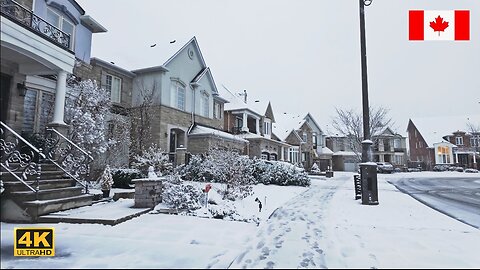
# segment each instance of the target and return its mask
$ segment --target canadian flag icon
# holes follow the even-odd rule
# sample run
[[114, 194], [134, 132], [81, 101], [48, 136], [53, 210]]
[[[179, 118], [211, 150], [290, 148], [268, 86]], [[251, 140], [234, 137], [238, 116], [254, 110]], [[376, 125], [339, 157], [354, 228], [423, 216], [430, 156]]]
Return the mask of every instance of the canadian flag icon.
[[413, 41], [424, 40], [452, 40], [461, 41], [470, 40], [470, 10], [409, 10], [409, 40]]

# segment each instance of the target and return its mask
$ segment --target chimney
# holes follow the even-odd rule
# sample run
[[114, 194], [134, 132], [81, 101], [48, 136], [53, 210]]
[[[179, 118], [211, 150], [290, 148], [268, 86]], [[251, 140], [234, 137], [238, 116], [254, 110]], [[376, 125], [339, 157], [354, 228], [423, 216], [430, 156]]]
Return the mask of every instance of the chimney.
[[244, 89], [244, 101], [246, 105], [247, 103], [247, 91], [248, 90]]

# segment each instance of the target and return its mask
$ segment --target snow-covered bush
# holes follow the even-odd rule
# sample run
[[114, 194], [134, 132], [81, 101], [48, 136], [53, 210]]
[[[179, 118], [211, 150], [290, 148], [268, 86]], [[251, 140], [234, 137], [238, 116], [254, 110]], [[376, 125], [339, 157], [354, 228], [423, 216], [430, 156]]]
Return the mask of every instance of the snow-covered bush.
[[317, 164], [318, 163], [314, 163], [311, 169], [311, 172], [315, 173], [319, 173], [321, 172]]
[[180, 209], [184, 209], [188, 211], [193, 211], [202, 207], [201, 205], [201, 201], [203, 197], [203, 192], [198, 188], [192, 185], [186, 183], [177, 176], [169, 176], [166, 181], [163, 182], [164, 189], [162, 195], [162, 202], [166, 205], [173, 208]]
[[139, 170], [135, 169], [117, 168], [113, 168], [115, 169], [111, 169], [113, 181], [114, 181], [113, 187], [120, 188], [131, 188], [132, 180], [134, 179], [138, 179], [146, 177]]
[[150, 166], [153, 166], [154, 170], [158, 176], [170, 174], [173, 170], [173, 164], [169, 160], [169, 155], [164, 151], [156, 145], [152, 145], [147, 149], [143, 151], [140, 155], [134, 155], [133, 160], [130, 167], [137, 169], [142, 173], [146, 175]]
[[102, 190], [110, 190], [112, 186], [114, 183], [111, 172], [110, 167], [107, 165], [102, 174], [99, 180], [100, 184]]
[[212, 182], [225, 184], [223, 189], [217, 191], [223, 196], [223, 199], [228, 199], [233, 200], [243, 198], [251, 194], [252, 188], [251, 186], [254, 182], [253, 171], [254, 173], [253, 161], [246, 156], [240, 156], [237, 152], [224, 150], [211, 150], [207, 155], [192, 156], [190, 163], [181, 170], [182, 177], [186, 180], [205, 182]]
[[276, 185], [285, 186], [310, 186], [310, 180], [305, 172], [299, 170], [294, 167], [285, 166], [285, 165], [279, 162], [271, 162], [269, 167], [261, 174], [257, 180], [258, 183], [262, 183], [266, 185], [272, 184]]
[[98, 87], [94, 81], [90, 80], [86, 80], [72, 85], [66, 98], [65, 115], [65, 121], [70, 127], [68, 134], [71, 140], [81, 148], [93, 154], [99, 153], [103, 153], [107, 150], [109, 146], [116, 141], [108, 140], [107, 135], [106, 117], [109, 112], [111, 107], [110, 96], [109, 92], [104, 89]]

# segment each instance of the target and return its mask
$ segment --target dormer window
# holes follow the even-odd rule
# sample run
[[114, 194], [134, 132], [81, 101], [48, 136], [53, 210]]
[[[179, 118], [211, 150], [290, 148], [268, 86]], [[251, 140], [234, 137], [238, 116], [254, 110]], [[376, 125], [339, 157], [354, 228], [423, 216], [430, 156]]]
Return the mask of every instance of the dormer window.
[[74, 24], [68, 19], [66, 17], [50, 8], [47, 8], [47, 15], [46, 20], [51, 24], [66, 33], [70, 35], [70, 49], [73, 49], [75, 28]]
[[265, 119], [264, 122], [264, 132], [262, 132], [266, 135], [270, 135], [271, 133], [271, 123], [270, 121], [272, 120], [268, 119]]
[[459, 136], [455, 138], [456, 144], [457, 145], [463, 145], [463, 137]]

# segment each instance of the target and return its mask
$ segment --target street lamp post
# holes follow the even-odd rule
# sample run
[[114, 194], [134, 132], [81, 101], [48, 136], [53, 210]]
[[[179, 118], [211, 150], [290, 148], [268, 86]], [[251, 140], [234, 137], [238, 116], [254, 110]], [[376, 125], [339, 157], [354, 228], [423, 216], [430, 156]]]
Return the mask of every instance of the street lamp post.
[[368, 92], [367, 69], [366, 46], [365, 23], [365, 6], [369, 6], [373, 0], [359, 0], [360, 30], [361, 54], [362, 93], [363, 119], [363, 130], [362, 153], [362, 163], [360, 166], [361, 172], [362, 194], [362, 204], [371, 205], [378, 205], [378, 198], [377, 177], [376, 164], [370, 163], [373, 161], [372, 152], [372, 144], [370, 130]]

